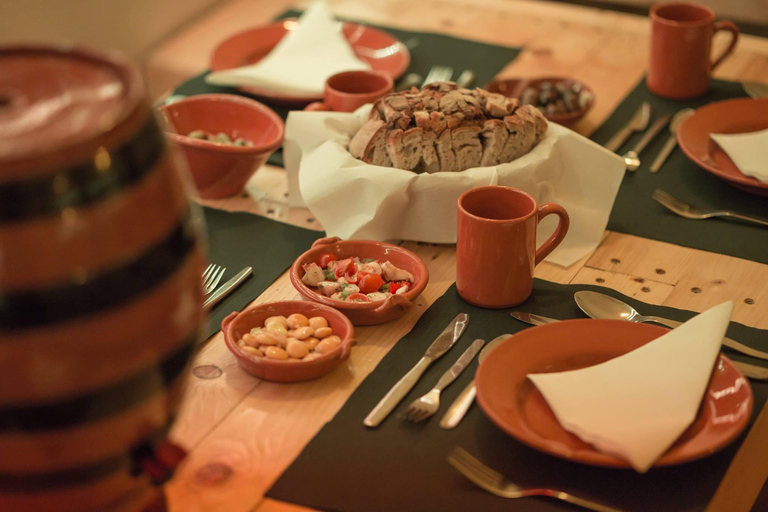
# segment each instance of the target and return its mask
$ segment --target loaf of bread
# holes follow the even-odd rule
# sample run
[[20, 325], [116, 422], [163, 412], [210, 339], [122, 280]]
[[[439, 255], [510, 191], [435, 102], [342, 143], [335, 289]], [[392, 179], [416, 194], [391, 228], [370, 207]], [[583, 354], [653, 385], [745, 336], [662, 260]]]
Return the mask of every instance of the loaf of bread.
[[472, 90], [461, 88], [451, 82], [438, 82], [427, 85], [420, 91], [415, 88], [383, 97], [375, 103], [368, 120], [353, 137], [348, 150], [354, 157], [371, 164], [420, 172], [462, 171], [473, 167], [490, 166], [508, 162], [528, 153], [544, 136], [547, 130], [547, 122], [538, 109], [531, 105], [521, 106], [518, 100], [479, 89]]

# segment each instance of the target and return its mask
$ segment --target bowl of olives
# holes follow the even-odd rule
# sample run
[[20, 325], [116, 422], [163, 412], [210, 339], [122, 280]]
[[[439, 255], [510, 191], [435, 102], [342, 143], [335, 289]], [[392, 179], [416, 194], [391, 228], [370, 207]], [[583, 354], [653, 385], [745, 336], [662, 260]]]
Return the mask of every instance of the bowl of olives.
[[595, 98], [591, 89], [583, 83], [569, 78], [548, 77], [535, 79], [504, 79], [496, 80], [487, 85], [485, 89], [490, 92], [502, 94], [506, 96], [519, 99], [522, 105], [530, 104], [536, 106], [548, 120], [562, 124], [570, 123], [584, 116], [594, 104]]

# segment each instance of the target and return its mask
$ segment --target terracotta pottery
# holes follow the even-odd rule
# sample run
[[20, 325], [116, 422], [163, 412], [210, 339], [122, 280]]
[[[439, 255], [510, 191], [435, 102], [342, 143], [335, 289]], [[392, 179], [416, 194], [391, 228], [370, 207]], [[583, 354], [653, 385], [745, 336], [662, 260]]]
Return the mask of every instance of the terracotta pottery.
[[[353, 326], [349, 319], [339, 311], [324, 305], [305, 301], [280, 301], [261, 304], [231, 314], [222, 321], [222, 330], [227, 347], [235, 356], [242, 367], [249, 373], [261, 379], [278, 382], [294, 382], [315, 379], [330, 372], [342, 362], [349, 358], [352, 347], [357, 343], [353, 338]], [[300, 313], [309, 318], [317, 316], [325, 317], [334, 334], [341, 338], [341, 344], [333, 350], [309, 361], [287, 361], [270, 359], [265, 357], [257, 357], [242, 350], [236, 342], [253, 328], [264, 326], [264, 321], [271, 316], [289, 316], [294, 313]]]
[[0, 454], [0, 510], [62, 512], [164, 510], [164, 501], [159, 485], [168, 478], [185, 453], [164, 440], [182, 393], [189, 359], [198, 336], [201, 319], [203, 257], [196, 226], [175, 161], [164, 145], [164, 137], [149, 108], [139, 73], [115, 57], [80, 49], [30, 46], [0, 49]]
[[[284, 124], [281, 118], [270, 108], [252, 99], [230, 94], [205, 94], [191, 96], [162, 107], [158, 110], [166, 123], [166, 128], [174, 132], [166, 134], [172, 144], [179, 148], [186, 158], [199, 197], [207, 199], [229, 197], [240, 193], [249, 179], [267, 160], [272, 153], [281, 146], [284, 136]], [[235, 146], [187, 137], [188, 133], [201, 129], [212, 134], [225, 133], [234, 139], [241, 138], [252, 142], [254, 146]]]
[[525, 90], [529, 87], [539, 90], [542, 83], [559, 84], [563, 84], [566, 88], [571, 89], [575, 87], [587, 94], [589, 99], [582, 108], [571, 112], [548, 114], [542, 110], [542, 114], [549, 120], [559, 124], [567, 125], [581, 118], [594, 106], [595, 100], [595, 95], [591, 88], [584, 83], [574, 79], [565, 77], [546, 77], [542, 78], [519, 78], [497, 79], [487, 84], [484, 88], [489, 92], [498, 93], [511, 98], [521, 99]]
[[[425, 289], [429, 279], [428, 269], [421, 259], [413, 253], [399, 246], [382, 242], [363, 240], [351, 240], [343, 241], [336, 237], [318, 239], [313, 243], [312, 248], [297, 258], [290, 270], [290, 281], [303, 298], [337, 309], [347, 316], [354, 325], [373, 325], [388, 322], [404, 315], [406, 311], [412, 307], [415, 300]], [[317, 263], [322, 253], [331, 253], [342, 259], [353, 257], [378, 259], [383, 262], [388, 260], [394, 265], [411, 273], [414, 277], [414, 282], [409, 291], [401, 295], [394, 295], [383, 301], [371, 302], [349, 302], [330, 298], [303, 283], [301, 279], [304, 275], [304, 265], [312, 262]]]
[[[651, 26], [651, 42], [649, 68], [647, 78], [647, 86], [653, 93], [666, 98], [683, 99], [701, 96], [709, 90], [709, 79], [712, 71], [734, 50], [737, 43], [739, 32], [738, 28], [730, 21], [715, 21], [715, 13], [707, 7], [691, 3], [667, 3], [654, 5], [650, 10]], [[711, 57], [712, 40], [716, 32], [723, 30], [731, 33], [731, 40], [727, 48], [713, 61]]]
[[[458, 293], [465, 301], [477, 306], [491, 308], [502, 308], [514, 306], [526, 300], [532, 292], [534, 267], [555, 249], [566, 235], [569, 227], [569, 218], [567, 213], [560, 205], [549, 203], [538, 206], [534, 198], [525, 192], [514, 188], [501, 186], [486, 186], [469, 190], [460, 196], [458, 202], [457, 249], [456, 264], [456, 284]], [[536, 232], [539, 222], [550, 213], [559, 216], [559, 223], [554, 233], [536, 250]]]
[[310, 104], [304, 109], [310, 111], [321, 111], [352, 112], [363, 105], [374, 102], [384, 96], [393, 92], [394, 88], [394, 83], [391, 77], [385, 73], [373, 71], [349, 71], [336, 74], [328, 78], [325, 87], [324, 101]]

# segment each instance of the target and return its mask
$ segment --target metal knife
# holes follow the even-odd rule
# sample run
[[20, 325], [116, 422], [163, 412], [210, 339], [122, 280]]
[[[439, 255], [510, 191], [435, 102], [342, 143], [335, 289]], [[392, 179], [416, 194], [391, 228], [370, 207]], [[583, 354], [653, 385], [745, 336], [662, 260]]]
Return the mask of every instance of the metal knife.
[[[737, 361], [732, 359], [731, 361], [746, 377], [757, 380], [768, 381], [768, 369], [754, 365]], [[516, 311], [509, 313], [512, 317], [525, 323], [537, 326], [559, 321], [559, 320], [539, 315]], [[682, 322], [669, 321], [680, 325]]]
[[[476, 393], [476, 388], [474, 378], [464, 389], [449, 407], [439, 424], [441, 428], [448, 430], [456, 427], [463, 418], [475, 399]], [[478, 364], [482, 364], [483, 359], [501, 342], [509, 338], [512, 334], [502, 334], [491, 341], [480, 353]]]
[[203, 309], [212, 307], [221, 300], [252, 274], [252, 267], [246, 267], [235, 276], [229, 280], [212, 293], [208, 299], [203, 304]]
[[757, 82], [743, 82], [742, 84], [745, 91], [751, 97], [755, 99], [768, 98], [768, 84], [761, 83]]
[[647, 128], [651, 115], [651, 107], [648, 102], [644, 102], [636, 112], [628, 123], [623, 127], [606, 143], [605, 148], [613, 152], [617, 152], [631, 134], [635, 131], [641, 131]]
[[416, 365], [396, 383], [374, 408], [364, 420], [364, 425], [370, 427], [377, 427], [407, 394], [413, 387], [427, 368], [436, 360], [446, 353], [458, 340], [464, 332], [469, 321], [469, 314], [461, 313], [452, 321], [430, 346]]

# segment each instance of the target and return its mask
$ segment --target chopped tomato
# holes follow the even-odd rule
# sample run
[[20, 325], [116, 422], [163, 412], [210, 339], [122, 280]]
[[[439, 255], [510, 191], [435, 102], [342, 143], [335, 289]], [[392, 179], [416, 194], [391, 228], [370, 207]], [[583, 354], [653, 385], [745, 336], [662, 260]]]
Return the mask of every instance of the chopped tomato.
[[385, 283], [384, 279], [380, 275], [372, 273], [360, 271], [358, 274], [358, 285], [362, 293], [372, 293], [378, 291]]
[[389, 285], [389, 292], [393, 294], [395, 294], [399, 288], [405, 287], [410, 285], [407, 281], [400, 281], [398, 282], [390, 282]]
[[334, 271], [334, 275], [337, 280], [342, 277], [349, 283], [353, 284], [357, 283], [357, 268], [354, 261], [350, 258], [338, 261], [338, 262]]
[[349, 295], [346, 300], [348, 301], [355, 302], [370, 302], [370, 300], [365, 294], [361, 293], [355, 293], [350, 295]]
[[319, 261], [319, 265], [322, 269], [323, 268], [327, 267], [330, 262], [338, 260], [338, 258], [335, 254], [329, 253], [324, 253], [320, 255]]

